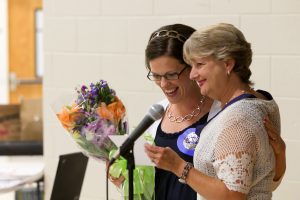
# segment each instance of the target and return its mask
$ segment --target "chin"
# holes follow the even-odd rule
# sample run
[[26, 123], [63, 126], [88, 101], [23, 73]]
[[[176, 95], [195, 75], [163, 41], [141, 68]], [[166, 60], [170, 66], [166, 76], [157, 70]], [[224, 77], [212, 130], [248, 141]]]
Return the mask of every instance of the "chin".
[[177, 101], [173, 98], [171, 98], [167, 96], [165, 96], [171, 104], [173, 104]]
[[173, 98], [167, 97], [168, 101], [172, 104], [177, 104], [182, 102], [184, 100], [181, 98], [175, 97]]
[[204, 89], [200, 89], [200, 91], [201, 95], [206, 96], [207, 96], [207, 91]]

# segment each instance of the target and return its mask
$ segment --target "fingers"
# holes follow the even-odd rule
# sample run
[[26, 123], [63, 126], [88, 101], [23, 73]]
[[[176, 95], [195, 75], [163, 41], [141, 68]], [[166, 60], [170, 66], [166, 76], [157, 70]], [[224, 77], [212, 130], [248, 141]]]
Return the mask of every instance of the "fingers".
[[268, 135], [270, 139], [270, 140], [275, 141], [276, 141], [279, 135], [276, 131], [275, 128], [271, 122], [268, 118], [265, 118], [264, 120], [264, 124], [267, 131]]
[[164, 148], [156, 146], [148, 144], [149, 143], [145, 143], [145, 145], [144, 146], [147, 151], [155, 153], [159, 152]]
[[264, 120], [264, 124], [267, 131], [268, 136], [269, 138], [269, 142], [272, 147], [275, 154], [280, 154], [285, 151], [285, 143], [279, 134], [276, 130], [276, 129], [273, 124], [267, 116]]
[[146, 151], [147, 154], [150, 159], [154, 164], [156, 160], [157, 159], [157, 155], [156, 154], [152, 152]]
[[145, 145], [145, 151], [146, 153], [150, 159], [156, 166], [161, 168], [162, 167], [167, 163], [169, 158], [170, 160], [170, 156], [169, 154], [171, 149], [168, 147], [162, 147], [146, 144]]
[[109, 175], [108, 179], [109, 177], [109, 179], [115, 186], [120, 187], [123, 182], [125, 179], [125, 177], [123, 176], [118, 177], [120, 178], [116, 178], [110, 175]]
[[160, 153], [161, 153], [162, 150], [160, 149], [164, 149], [162, 147], [152, 146], [154, 145], [145, 144], [145, 151], [149, 157], [155, 157]]
[[147, 155], [154, 164], [155, 164], [155, 158], [154, 160], [155, 156], [155, 151], [152, 149], [154, 149], [152, 145], [146, 143], [144, 146], [145, 147], [145, 151]]
[[161, 153], [161, 149], [163, 149], [163, 148], [151, 145], [146, 143], [144, 146], [145, 146], [145, 151], [148, 156], [153, 163], [156, 164], [160, 157]]

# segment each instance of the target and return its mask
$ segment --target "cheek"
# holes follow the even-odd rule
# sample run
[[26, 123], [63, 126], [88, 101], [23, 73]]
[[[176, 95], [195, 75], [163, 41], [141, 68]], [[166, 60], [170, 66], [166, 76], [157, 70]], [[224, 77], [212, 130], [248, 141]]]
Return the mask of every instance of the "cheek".
[[211, 70], [209, 70], [204, 72], [203, 71], [203, 75], [206, 79], [206, 84], [204, 84], [204, 88], [205, 90], [210, 89], [216, 87], [216, 85], [217, 85], [219, 81], [218, 78], [217, 73], [215, 73]]
[[223, 88], [227, 80], [227, 76], [224, 76], [223, 72], [219, 72], [215, 74], [213, 74], [215, 75], [211, 77], [211, 82], [210, 80], [211, 86], [211, 88], [214, 90], [220, 90], [218, 89]]

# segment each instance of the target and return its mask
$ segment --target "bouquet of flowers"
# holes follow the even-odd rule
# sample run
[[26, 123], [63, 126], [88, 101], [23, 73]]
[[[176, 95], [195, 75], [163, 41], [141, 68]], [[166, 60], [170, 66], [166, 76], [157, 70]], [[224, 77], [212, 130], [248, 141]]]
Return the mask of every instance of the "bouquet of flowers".
[[[117, 149], [116, 145], [110, 140], [109, 135], [122, 135], [128, 133], [128, 126], [125, 107], [120, 99], [116, 96], [116, 92], [108, 86], [107, 81], [101, 80], [96, 83], [91, 83], [89, 87], [84, 85], [75, 89], [76, 93], [75, 99], [71, 100], [68, 96], [65, 100], [61, 99], [54, 105], [52, 105], [57, 117], [63, 126], [70, 134], [75, 141], [86, 155], [102, 161], [109, 161], [112, 156]], [[134, 199], [139, 200], [150, 200], [154, 198], [154, 176], [155, 172], [154, 167], [146, 166], [136, 166], [134, 173]], [[117, 178], [123, 176], [125, 180], [122, 185], [124, 200], [128, 199], [128, 174], [126, 166], [128, 162], [121, 156], [110, 168], [110, 176]], [[150, 142], [154, 140], [149, 138], [145, 140]], [[62, 102], [67, 101], [66, 105]]]
[[76, 98], [68, 105], [62, 105], [59, 113], [57, 113], [57, 117], [63, 126], [82, 149], [85, 154], [94, 158], [104, 161], [109, 161], [109, 153], [117, 148], [113, 142], [109, 139], [108, 135], [122, 135], [128, 133], [128, 127], [126, 117], [126, 111], [125, 107], [121, 101], [116, 95], [115, 91], [109, 87], [106, 81], [100, 80], [99, 82], [90, 84], [90, 88], [84, 85], [80, 88], [76, 88]]

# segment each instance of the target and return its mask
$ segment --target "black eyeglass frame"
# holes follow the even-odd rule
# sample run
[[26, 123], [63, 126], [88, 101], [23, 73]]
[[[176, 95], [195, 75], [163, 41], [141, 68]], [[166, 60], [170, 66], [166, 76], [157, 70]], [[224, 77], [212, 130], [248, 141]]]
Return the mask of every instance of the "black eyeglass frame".
[[[161, 81], [162, 77], [163, 77], [167, 80], [178, 80], [180, 76], [185, 70], [185, 69], [190, 68], [189, 66], [185, 66], [180, 72], [169, 73], [163, 74], [165, 75], [161, 75], [155, 74], [153, 75], [151, 71], [148, 72], [147, 77], [149, 80], [154, 81]], [[157, 79], [153, 77], [155, 76], [154, 75], [158, 77], [160, 78]]]

